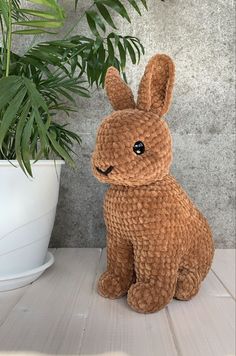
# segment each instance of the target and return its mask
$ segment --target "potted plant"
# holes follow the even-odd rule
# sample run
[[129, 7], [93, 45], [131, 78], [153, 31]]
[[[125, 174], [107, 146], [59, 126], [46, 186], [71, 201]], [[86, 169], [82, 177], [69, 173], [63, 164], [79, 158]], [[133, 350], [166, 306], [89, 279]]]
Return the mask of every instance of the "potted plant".
[[[58, 197], [61, 166], [65, 162], [73, 166], [73, 145], [80, 142], [80, 136], [68, 128], [67, 123], [62, 124], [56, 118], [62, 112], [69, 113], [76, 110], [75, 95], [89, 97], [89, 89], [92, 85], [103, 86], [106, 71], [109, 66], [114, 65], [124, 75], [127, 55], [133, 64], [137, 63], [144, 48], [136, 37], [118, 35], [110, 10], [131, 22], [126, 8], [119, 0], [95, 0], [88, 9], [84, 11], [62, 39], [45, 41], [30, 46], [23, 55], [12, 52], [12, 44], [19, 36], [51, 34], [64, 26], [65, 12], [56, 0], [27, 0], [28, 8], [23, 7], [20, 0], [1, 0], [0, 5], [0, 28], [2, 39], [0, 50], [0, 290], [12, 289], [26, 284], [37, 278], [53, 261], [53, 256], [47, 252], [54, 221]], [[84, 16], [92, 35], [88, 37], [80, 34], [71, 37], [71, 32]], [[127, 2], [141, 15], [140, 8], [135, 0]], [[113, 29], [107, 35], [107, 25]], [[79, 1], [75, 0], [75, 11]], [[146, 1], [140, 1], [146, 8]]]

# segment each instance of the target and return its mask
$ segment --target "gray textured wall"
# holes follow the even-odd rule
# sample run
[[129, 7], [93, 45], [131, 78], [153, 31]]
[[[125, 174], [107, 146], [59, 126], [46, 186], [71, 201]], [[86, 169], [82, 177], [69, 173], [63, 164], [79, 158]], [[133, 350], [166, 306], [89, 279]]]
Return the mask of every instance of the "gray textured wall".
[[[130, 84], [136, 93], [138, 84], [148, 59], [157, 52], [164, 52], [172, 56], [176, 64], [176, 82], [173, 103], [167, 119], [173, 135], [174, 153], [174, 162], [172, 166], [172, 173], [183, 186], [209, 220], [213, 230], [217, 247], [233, 247], [235, 233], [234, 178], [234, 82], [233, 78], [234, 52], [233, 48], [234, 32], [234, 14], [233, 1], [229, 0], [202, 1], [188, 0], [167, 0], [163, 2], [156, 0], [148, 0], [150, 10], [141, 17], [132, 12], [133, 21], [131, 26], [117, 18], [120, 24], [121, 32], [139, 37], [147, 50], [139, 66], [128, 65], [127, 74]], [[78, 100], [79, 113], [72, 116], [72, 127], [81, 134], [83, 145], [76, 148], [79, 155], [77, 169], [73, 171], [65, 166], [63, 170], [59, 203], [52, 241], [52, 246], [105, 246], [105, 233], [102, 214], [102, 205], [103, 195], [106, 188], [92, 177], [90, 169], [90, 157], [94, 145], [96, 130], [103, 117], [111, 111], [110, 106], [102, 89], [93, 94], [92, 100]], [[88, 1], [80, 1], [85, 7]], [[70, 1], [63, 1], [69, 7]], [[69, 19], [73, 19], [73, 10]]]

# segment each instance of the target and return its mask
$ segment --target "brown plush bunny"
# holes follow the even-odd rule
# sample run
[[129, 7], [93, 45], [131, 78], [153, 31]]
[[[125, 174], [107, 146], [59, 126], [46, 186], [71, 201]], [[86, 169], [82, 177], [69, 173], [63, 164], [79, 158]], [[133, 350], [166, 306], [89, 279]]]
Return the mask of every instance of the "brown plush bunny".
[[174, 64], [167, 55], [156, 55], [149, 61], [139, 87], [137, 104], [135, 104], [131, 90], [121, 79], [117, 70], [112, 67], [108, 69], [105, 84], [108, 96], [115, 111], [103, 121], [98, 131], [96, 146], [93, 156], [93, 173], [102, 182], [112, 184], [105, 195], [104, 210], [107, 232], [107, 270], [99, 279], [98, 290], [101, 295], [108, 298], [118, 298], [128, 293], [128, 303], [134, 310], [145, 313], [157, 311], [164, 307], [173, 297], [182, 300], [189, 300], [198, 292], [201, 282], [209, 271], [214, 252], [213, 240], [209, 226], [205, 218], [197, 209], [177, 182], [169, 173], [172, 157], [171, 136], [167, 125], [162, 116], [169, 110], [174, 80]]

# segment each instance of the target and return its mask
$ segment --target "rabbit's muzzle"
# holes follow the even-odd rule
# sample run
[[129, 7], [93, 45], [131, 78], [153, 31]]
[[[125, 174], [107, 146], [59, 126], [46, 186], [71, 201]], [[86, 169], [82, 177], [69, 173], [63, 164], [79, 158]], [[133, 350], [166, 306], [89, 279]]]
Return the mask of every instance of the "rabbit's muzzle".
[[108, 174], [112, 171], [114, 167], [113, 166], [109, 166], [105, 171], [101, 169], [98, 167], [96, 167], [96, 170], [103, 175], [108, 176]]

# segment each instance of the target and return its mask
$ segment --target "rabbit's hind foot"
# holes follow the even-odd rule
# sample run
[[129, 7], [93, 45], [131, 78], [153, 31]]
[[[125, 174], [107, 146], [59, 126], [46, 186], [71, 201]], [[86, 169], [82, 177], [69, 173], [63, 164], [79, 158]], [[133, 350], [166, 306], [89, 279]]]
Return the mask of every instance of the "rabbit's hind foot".
[[192, 271], [190, 271], [185, 268], [184, 268], [180, 270], [179, 271], [174, 298], [180, 300], [186, 301], [189, 300], [197, 294], [199, 290], [202, 279], [198, 271], [190, 270]]

